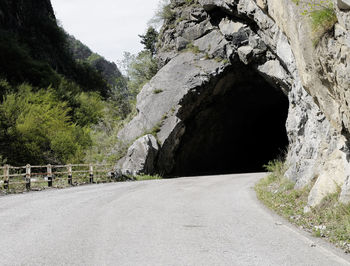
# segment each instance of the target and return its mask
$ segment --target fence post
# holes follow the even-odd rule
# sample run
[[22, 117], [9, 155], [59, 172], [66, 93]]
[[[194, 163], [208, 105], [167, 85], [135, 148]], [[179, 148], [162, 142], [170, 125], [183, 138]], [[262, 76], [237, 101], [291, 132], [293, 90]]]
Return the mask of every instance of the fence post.
[[3, 186], [5, 190], [8, 190], [9, 188], [9, 169], [10, 171], [9, 165], [5, 165], [4, 168], [4, 186]]
[[90, 183], [93, 183], [94, 182], [93, 177], [93, 166], [91, 163], [89, 166], [89, 173], [90, 179]]
[[74, 184], [72, 182], [72, 167], [70, 163], [68, 166], [68, 184], [70, 185]]
[[52, 167], [50, 163], [48, 166], [47, 164], [47, 171], [48, 183], [48, 187], [52, 187]]
[[30, 190], [31, 186], [31, 167], [28, 163], [26, 166], [26, 189], [29, 190]]

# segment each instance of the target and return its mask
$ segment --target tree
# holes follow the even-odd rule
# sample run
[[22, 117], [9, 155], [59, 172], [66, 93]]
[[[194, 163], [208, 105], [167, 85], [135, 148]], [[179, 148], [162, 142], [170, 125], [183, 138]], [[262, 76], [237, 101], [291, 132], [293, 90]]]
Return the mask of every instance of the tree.
[[155, 60], [152, 55], [149, 51], [142, 51], [136, 56], [129, 53], [124, 53], [125, 59], [124, 57], [128, 82], [128, 88], [130, 93], [134, 98], [138, 94], [142, 87], [144, 85], [156, 74], [158, 70], [158, 66]]
[[141, 39], [141, 44], [143, 44], [146, 51], [149, 51], [152, 55], [153, 56], [156, 52], [156, 44], [158, 40], [158, 35], [159, 35], [157, 31], [154, 27], [150, 26], [147, 30], [146, 34], [144, 35], [139, 35], [139, 36]]
[[69, 115], [70, 109], [65, 102], [59, 100], [56, 96], [54, 91], [50, 88], [43, 90], [33, 91], [33, 87], [27, 84], [23, 84], [17, 88], [18, 92], [7, 94], [0, 105], [0, 154], [3, 158], [7, 158], [9, 163], [15, 165], [50, 163], [54, 164], [57, 163], [78, 162], [82, 161], [84, 155], [83, 151], [92, 144], [88, 133], [88, 129], [79, 126], [71, 122], [71, 118]]

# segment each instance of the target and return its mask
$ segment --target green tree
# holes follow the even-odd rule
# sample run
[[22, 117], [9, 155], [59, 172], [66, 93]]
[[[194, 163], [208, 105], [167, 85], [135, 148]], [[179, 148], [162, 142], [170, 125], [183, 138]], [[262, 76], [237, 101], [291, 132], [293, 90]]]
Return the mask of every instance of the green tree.
[[136, 56], [129, 53], [124, 53], [124, 61], [126, 68], [129, 92], [135, 97], [139, 92], [143, 85], [149, 81], [158, 71], [158, 67], [157, 63], [149, 51], [142, 51]]
[[0, 108], [0, 152], [3, 158], [7, 158], [10, 164], [21, 165], [28, 163], [34, 164], [49, 163], [65, 163], [83, 160], [83, 150], [92, 144], [87, 129], [73, 124], [69, 115], [70, 109], [65, 102], [59, 100], [52, 89], [34, 91], [30, 85], [25, 84], [18, 87], [18, 92], [11, 93], [5, 96]]
[[99, 121], [103, 116], [103, 111], [104, 105], [101, 98], [98, 93], [95, 92], [85, 93], [84, 92], [77, 95], [76, 94], [75, 100], [78, 106], [74, 111], [74, 113], [73, 118], [80, 127], [90, 126], [94, 124], [97, 124]]
[[156, 52], [156, 46], [158, 39], [158, 33], [155, 29], [154, 27], [150, 26], [147, 30], [145, 34], [146, 35], [139, 35], [139, 36], [141, 39], [141, 44], [143, 44], [145, 50], [150, 52], [152, 55], [153, 56]]

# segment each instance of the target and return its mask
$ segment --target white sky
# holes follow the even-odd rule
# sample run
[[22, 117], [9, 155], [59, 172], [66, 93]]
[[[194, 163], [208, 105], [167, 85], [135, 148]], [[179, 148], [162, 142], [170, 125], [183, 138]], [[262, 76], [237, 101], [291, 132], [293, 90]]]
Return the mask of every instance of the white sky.
[[152, 17], [157, 9], [159, 0], [51, 0], [57, 18], [69, 34], [73, 35], [79, 40], [85, 44], [92, 50], [103, 56], [108, 60], [116, 62], [121, 59], [124, 51], [135, 53], [139, 52], [142, 48], [138, 34], [143, 34], [147, 28], [147, 23]]

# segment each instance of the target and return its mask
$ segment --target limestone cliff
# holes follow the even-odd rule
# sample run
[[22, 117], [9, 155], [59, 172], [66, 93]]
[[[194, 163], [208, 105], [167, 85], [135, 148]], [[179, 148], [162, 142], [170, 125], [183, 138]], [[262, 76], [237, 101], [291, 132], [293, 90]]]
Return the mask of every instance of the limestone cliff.
[[[158, 54], [159, 62], [162, 67], [158, 73], [142, 90], [138, 96], [137, 109], [139, 114], [120, 132], [119, 137], [126, 141], [139, 143], [135, 147], [144, 151], [152, 150], [153, 163], [151, 168], [147, 152], [129, 152], [127, 157], [119, 162], [117, 167], [126, 172], [143, 172], [147, 161], [147, 171], [174, 176], [178, 175], [223, 172], [257, 171], [262, 164], [278, 155], [278, 151], [288, 144], [286, 177], [296, 182], [298, 188], [314, 183], [309, 199], [309, 206], [316, 206], [326, 194], [334, 192], [341, 186], [341, 201], [350, 202], [350, 154], [349, 150], [350, 130], [349, 88], [350, 74], [349, 70], [350, 24], [349, 6], [341, 0], [334, 2], [339, 21], [332, 30], [323, 36], [315, 48], [313, 44], [311, 27], [307, 17], [301, 15], [301, 10], [290, 0], [200, 0], [196, 1], [172, 0], [173, 13], [163, 26]], [[147, 148], [150, 143], [137, 138], [152, 132], [158, 143], [152, 142], [152, 149]], [[145, 154], [139, 157], [133, 161], [134, 154]]]

